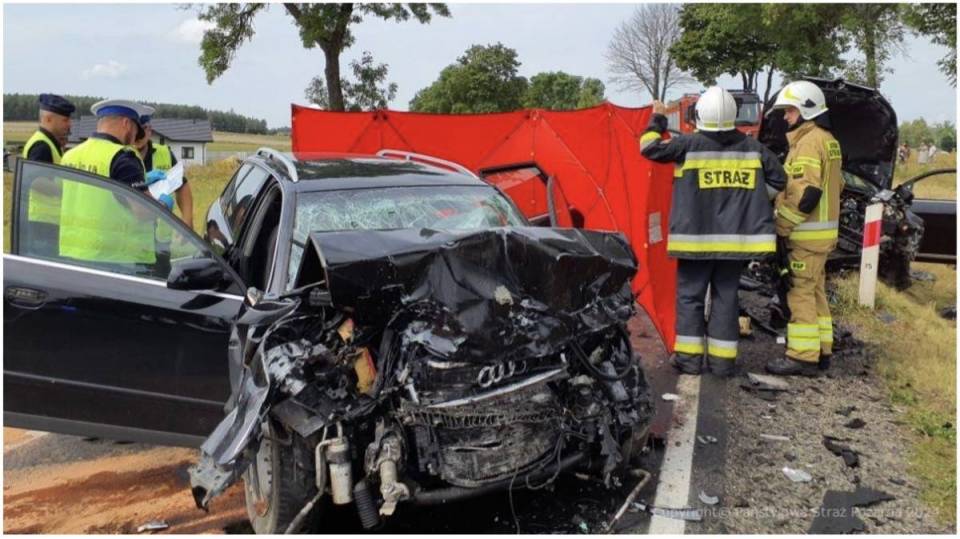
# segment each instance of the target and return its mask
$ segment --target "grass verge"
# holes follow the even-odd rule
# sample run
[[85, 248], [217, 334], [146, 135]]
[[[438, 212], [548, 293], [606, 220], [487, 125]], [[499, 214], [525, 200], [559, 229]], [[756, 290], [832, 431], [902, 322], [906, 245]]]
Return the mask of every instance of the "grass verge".
[[[946, 154], [936, 154], [931, 162], [922, 165], [918, 163], [916, 154], [911, 155], [906, 163], [897, 165], [895, 172], [894, 185], [898, 185], [918, 175], [931, 170], [951, 168], [956, 169], [957, 165], [957, 152]], [[917, 183], [913, 193], [918, 198], [926, 198], [956, 200], [957, 186], [957, 178], [955, 173], [942, 174], [930, 177]]]
[[[910, 470], [922, 483], [921, 498], [944, 522], [955, 525], [956, 518], [956, 323], [940, 316], [940, 310], [948, 306], [956, 306], [956, 267], [931, 264], [914, 264], [915, 269], [929, 272], [936, 277], [935, 281], [916, 281], [906, 292], [899, 292], [881, 283], [878, 287], [875, 311], [858, 305], [858, 273], [852, 273], [835, 279], [838, 302], [836, 316], [853, 329], [858, 338], [870, 344], [878, 356], [878, 370], [887, 385], [892, 402], [902, 413], [905, 425], [909, 428], [910, 456]], [[878, 316], [885, 313], [888, 322]]]

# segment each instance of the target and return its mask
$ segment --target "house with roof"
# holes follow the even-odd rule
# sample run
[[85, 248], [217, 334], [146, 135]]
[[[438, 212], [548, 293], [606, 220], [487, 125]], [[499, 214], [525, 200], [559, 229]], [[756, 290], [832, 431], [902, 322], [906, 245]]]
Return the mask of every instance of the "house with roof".
[[[213, 141], [211, 124], [209, 120], [162, 118], [153, 117], [151, 123], [153, 130], [152, 140], [156, 143], [169, 145], [178, 162], [183, 162], [184, 166], [205, 164], [207, 156], [207, 144]], [[74, 146], [87, 139], [95, 130], [97, 118], [93, 116], [84, 116], [73, 122], [67, 144], [68, 148]]]

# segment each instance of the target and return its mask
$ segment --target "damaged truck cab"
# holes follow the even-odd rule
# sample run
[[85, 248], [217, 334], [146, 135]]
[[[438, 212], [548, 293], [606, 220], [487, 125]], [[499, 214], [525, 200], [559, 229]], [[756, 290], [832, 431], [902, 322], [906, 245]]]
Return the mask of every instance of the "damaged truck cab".
[[[297, 160], [266, 149], [245, 161], [208, 213], [205, 239], [200, 239], [139, 192], [108, 186], [146, 209], [138, 218], [168, 223], [189, 250], [158, 246], [155, 261], [132, 265], [78, 262], [34, 247], [32, 224], [25, 213], [32, 192], [26, 178], [34, 168], [59, 181], [79, 181], [107, 189], [107, 181], [75, 171], [25, 162], [17, 170], [13, 255], [5, 256], [5, 318], [24, 330], [42, 316], [72, 317], [71, 307], [94, 316], [117, 307], [115, 291], [142, 288], [183, 315], [165, 318], [169, 337], [208, 324], [207, 341], [222, 344], [219, 353], [192, 354], [187, 340], [176, 350], [178, 361], [221, 376], [205, 403], [220, 401], [218, 423], [212, 424], [209, 404], [202, 414], [191, 414], [191, 396], [165, 395], [196, 387], [197, 380], [172, 374], [150, 392], [116, 386], [125, 374], [135, 379], [142, 371], [127, 372], [117, 356], [113, 376], [94, 379], [102, 369], [92, 358], [85, 377], [61, 361], [38, 373], [28, 359], [39, 343], [8, 332], [5, 389], [21, 387], [19, 403], [5, 403], [5, 424], [183, 445], [201, 444], [200, 460], [190, 471], [192, 492], [200, 508], [242, 477], [250, 519], [256, 532], [280, 533], [314, 526], [325, 503], [355, 505], [364, 528], [374, 528], [401, 503], [437, 504], [501, 489], [544, 485], [569, 468], [588, 469], [608, 481], [614, 469], [628, 463], [644, 441], [654, 408], [642, 368], [633, 353], [625, 324], [636, 308], [630, 282], [637, 270], [636, 257], [622, 234], [531, 226], [503, 193], [454, 164], [430, 160], [338, 155]], [[59, 395], [83, 390], [90, 399], [104, 393], [126, 396], [125, 410], [89, 412], [80, 420], [55, 404]], [[98, 277], [95, 289], [63, 295], [46, 289], [33, 266], [52, 275]], [[126, 336], [114, 334], [84, 344], [103, 356]], [[124, 314], [135, 317], [145, 299], [123, 297]], [[135, 356], [137, 343], [123, 343], [118, 347]], [[148, 414], [137, 407], [157, 395]]]

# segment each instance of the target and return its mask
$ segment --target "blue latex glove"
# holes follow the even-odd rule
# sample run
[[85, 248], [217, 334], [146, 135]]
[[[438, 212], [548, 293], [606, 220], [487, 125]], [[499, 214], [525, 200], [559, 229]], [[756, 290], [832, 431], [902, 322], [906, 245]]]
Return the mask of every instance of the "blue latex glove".
[[146, 185], [150, 185], [157, 182], [165, 179], [166, 175], [165, 171], [161, 170], [153, 170], [148, 173], [145, 176]]
[[157, 201], [166, 206], [168, 210], [172, 211], [174, 204], [174, 200], [172, 196], [168, 194], [161, 194]]

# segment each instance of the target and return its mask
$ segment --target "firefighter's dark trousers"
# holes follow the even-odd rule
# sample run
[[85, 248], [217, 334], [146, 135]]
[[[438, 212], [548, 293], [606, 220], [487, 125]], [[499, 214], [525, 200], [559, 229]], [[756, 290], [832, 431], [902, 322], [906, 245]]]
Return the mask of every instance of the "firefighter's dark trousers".
[[[739, 322], [738, 288], [743, 262], [738, 260], [713, 260], [679, 259], [677, 273], [676, 328], [675, 352], [683, 359], [701, 359], [705, 351], [711, 362], [723, 360], [732, 362], [736, 361], [739, 336]], [[705, 307], [708, 285], [710, 289], [711, 307], [709, 321], [705, 321]]]

